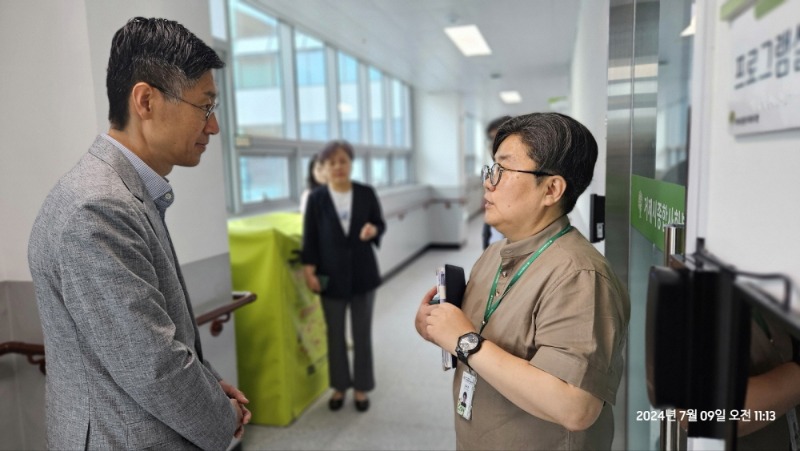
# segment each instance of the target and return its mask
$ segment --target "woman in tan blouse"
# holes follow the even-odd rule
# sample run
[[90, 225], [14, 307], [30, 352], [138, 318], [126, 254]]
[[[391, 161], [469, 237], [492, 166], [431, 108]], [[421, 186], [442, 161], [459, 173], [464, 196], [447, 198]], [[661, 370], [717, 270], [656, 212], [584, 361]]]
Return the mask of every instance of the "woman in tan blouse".
[[425, 294], [416, 317], [416, 328], [422, 337], [459, 356], [453, 387], [454, 407], [460, 400], [464, 391], [473, 391], [466, 415], [455, 414], [457, 449], [609, 449], [614, 431], [612, 410], [623, 369], [623, 351], [630, 313], [629, 297], [605, 258], [570, 224], [567, 215], [591, 180], [598, 147], [590, 132], [573, 118], [555, 113], [535, 113], [514, 118], [501, 125], [493, 145], [494, 166], [484, 168], [485, 220], [507, 238], [491, 245], [473, 266], [461, 310], [450, 304], [428, 305], [436, 289]]

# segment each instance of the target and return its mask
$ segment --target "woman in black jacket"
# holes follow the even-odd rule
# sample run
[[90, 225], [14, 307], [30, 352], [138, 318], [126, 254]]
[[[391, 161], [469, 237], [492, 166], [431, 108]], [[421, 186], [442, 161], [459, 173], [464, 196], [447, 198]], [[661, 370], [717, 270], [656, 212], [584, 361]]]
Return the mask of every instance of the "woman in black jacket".
[[[366, 392], [374, 388], [374, 380], [371, 341], [371, 323], [376, 288], [380, 285], [380, 277], [376, 258], [372, 246], [377, 247], [386, 228], [378, 199], [372, 187], [352, 181], [351, 176], [353, 149], [347, 141], [332, 141], [318, 154], [328, 176], [328, 185], [316, 189], [309, 195], [304, 220], [302, 261], [307, 285], [313, 291], [321, 294], [327, 329], [330, 386], [335, 390], [328, 403], [331, 411], [342, 408], [345, 391], [353, 386], [356, 409], [362, 412], [370, 408]], [[350, 310], [354, 357], [352, 378], [350, 372], [345, 335], [345, 315], [349, 305]]]

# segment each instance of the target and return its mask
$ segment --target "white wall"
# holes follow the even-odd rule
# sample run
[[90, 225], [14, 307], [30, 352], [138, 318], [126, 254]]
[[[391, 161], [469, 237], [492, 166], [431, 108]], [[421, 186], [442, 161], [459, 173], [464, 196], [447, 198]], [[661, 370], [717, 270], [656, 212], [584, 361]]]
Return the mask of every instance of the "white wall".
[[[38, 1], [0, 2], [0, 57], [4, 63], [0, 67], [0, 98], [4, 99], [4, 118], [0, 125], [4, 142], [0, 158], [0, 209], [3, 213], [0, 227], [0, 280], [31, 280], [27, 264], [27, 243], [31, 226], [42, 201], [57, 179], [71, 167], [89, 147], [97, 133], [107, 131], [107, 98], [105, 92], [105, 75], [112, 34], [130, 18], [139, 15], [150, 17], [159, 16], [179, 21], [207, 42], [211, 42], [207, 2], [192, 0], [155, 1], [75, 0], [68, 2]], [[178, 168], [169, 176], [178, 200], [168, 212], [167, 219], [180, 260], [184, 264], [228, 252], [224, 192], [222, 149], [220, 139], [214, 137], [197, 168]]]
[[87, 149], [96, 134], [93, 76], [102, 76], [91, 71], [86, 17], [82, 1], [60, 2], [22, 1], [3, 1], [0, 5], [0, 93], [5, 104], [0, 128], [3, 144], [0, 153], [0, 247], [0, 280], [31, 280], [27, 262], [27, 245], [30, 229], [43, 199], [56, 181]]
[[[757, 272], [779, 272], [789, 275], [796, 283], [800, 283], [798, 223], [800, 224], [800, 181], [800, 130], [736, 137], [728, 131], [728, 101], [733, 85], [734, 61], [729, 24], [718, 19], [722, 0], [716, 0], [699, 9], [698, 23], [697, 48], [704, 53], [702, 84], [694, 86], [693, 109], [702, 117], [693, 118], [692, 130], [693, 136], [690, 158], [689, 210], [687, 216], [688, 249], [694, 249], [694, 236], [705, 237], [708, 250], [739, 269]], [[780, 287], [770, 283], [763, 286], [780, 297]], [[800, 303], [795, 292], [794, 307], [800, 311]], [[779, 10], [770, 14], [780, 14]]]
[[[593, 181], [580, 198], [570, 216], [571, 221], [588, 239], [589, 235], [590, 207], [589, 194], [605, 195], [607, 147], [606, 143], [607, 127], [606, 115], [607, 107], [607, 74], [608, 60], [609, 0], [582, 0], [579, 12], [576, 41], [571, 68], [571, 81], [570, 92], [571, 116], [586, 126], [592, 133], [598, 145], [598, 158], [595, 167]], [[604, 253], [605, 241], [594, 244], [600, 251]]]
[[[223, 161], [221, 138], [217, 136], [212, 138], [199, 166], [192, 168], [176, 167], [168, 177], [175, 191], [176, 201], [169, 209], [166, 218], [178, 256], [184, 264], [228, 252]], [[100, 130], [108, 129], [107, 113], [109, 109], [105, 92], [105, 73], [113, 34], [130, 18], [135, 16], [162, 17], [178, 21], [208, 44], [212, 42], [208, 3], [204, 0], [138, 0], [134, 2], [118, 0], [86, 0], [92, 62], [92, 71], [96, 78], [94, 88], [97, 95], [97, 125]]]
[[461, 144], [461, 130], [460, 117], [462, 112], [461, 99], [459, 93], [429, 93], [417, 90], [415, 94], [414, 110], [415, 128], [417, 135], [416, 173], [418, 183], [438, 187], [461, 186], [463, 177], [463, 160], [464, 156]]
[[433, 93], [415, 90], [414, 113], [417, 151], [415, 165], [418, 183], [431, 186], [434, 199], [464, 201], [457, 203], [439, 203], [428, 211], [428, 235], [432, 244], [463, 244], [467, 238], [466, 234], [469, 203], [467, 199], [467, 186], [464, 167], [466, 133], [475, 133], [465, 127], [465, 117], [473, 112], [466, 112], [465, 105], [469, 101], [463, 94], [455, 92], [439, 92]]

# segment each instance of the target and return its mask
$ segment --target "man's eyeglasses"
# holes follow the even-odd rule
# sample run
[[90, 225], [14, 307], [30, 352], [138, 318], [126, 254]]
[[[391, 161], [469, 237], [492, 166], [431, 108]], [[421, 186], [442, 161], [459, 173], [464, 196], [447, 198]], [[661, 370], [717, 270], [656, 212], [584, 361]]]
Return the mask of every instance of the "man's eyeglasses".
[[149, 83], [153, 88], [157, 89], [163, 93], [179, 100], [201, 110], [205, 113], [205, 120], [207, 121], [217, 108], [218, 104], [219, 103], [215, 103], [203, 106], [197, 105], [193, 103], [189, 102], [185, 100], [179, 96], [156, 85]]
[[536, 176], [550, 176], [555, 175], [550, 173], [542, 171], [531, 171], [510, 169], [502, 167], [499, 163], [494, 163], [490, 168], [488, 165], [483, 167], [481, 173], [482, 181], [484, 182], [488, 179], [493, 187], [498, 185], [503, 171], [508, 171], [532, 174]]

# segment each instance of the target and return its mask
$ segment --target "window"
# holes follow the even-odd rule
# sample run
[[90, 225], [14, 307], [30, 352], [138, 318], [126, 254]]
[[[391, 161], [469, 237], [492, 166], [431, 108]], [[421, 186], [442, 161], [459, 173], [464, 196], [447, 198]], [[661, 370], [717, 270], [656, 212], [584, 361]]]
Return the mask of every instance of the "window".
[[223, 134], [228, 201], [232, 215], [295, 207], [306, 185], [309, 158], [321, 150], [322, 144], [335, 137], [351, 141], [356, 151], [351, 176], [354, 181], [371, 184], [377, 188], [411, 183], [413, 179], [411, 136], [410, 86], [330, 44], [270, 15], [258, 0], [209, 0], [215, 48], [228, 64], [217, 78], [222, 103], [217, 115]]
[[386, 145], [386, 133], [384, 123], [384, 103], [383, 74], [378, 70], [373, 67], [369, 67], [369, 74], [370, 110], [371, 144], [383, 146]]
[[284, 137], [283, 127], [284, 119], [280, 53], [279, 24], [277, 20], [235, 0], [232, 6], [232, 37], [236, 124], [237, 134], [243, 135], [277, 137]]
[[298, 111], [300, 123], [300, 139], [324, 141], [330, 138], [328, 122], [327, 105], [327, 95], [325, 47], [321, 41], [295, 30], [296, 71]]
[[227, 21], [225, 0], [209, 0], [209, 4], [211, 28], [213, 38], [222, 41], [227, 41]]
[[371, 176], [372, 184], [376, 187], [387, 186], [390, 184], [389, 161], [388, 157], [376, 156], [371, 157]]
[[396, 185], [406, 184], [410, 183], [409, 174], [409, 157], [406, 155], [402, 155], [393, 157], [392, 164], [392, 183]]
[[392, 96], [392, 146], [400, 148], [409, 147], [408, 138], [409, 132], [408, 128], [409, 94], [408, 87], [398, 80], [392, 80], [391, 86]]
[[244, 155], [239, 158], [239, 170], [242, 198], [242, 203], [247, 204], [273, 200], [289, 199], [291, 193], [291, 188], [289, 180], [289, 159], [285, 156], [261, 155]]
[[341, 133], [342, 138], [354, 144], [361, 143], [361, 125], [360, 104], [359, 65], [356, 59], [340, 51], [338, 54], [339, 100], [338, 109], [340, 119]]
[[352, 180], [364, 183], [368, 182], [366, 177], [364, 163], [364, 159], [356, 156], [352, 163], [351, 176]]

